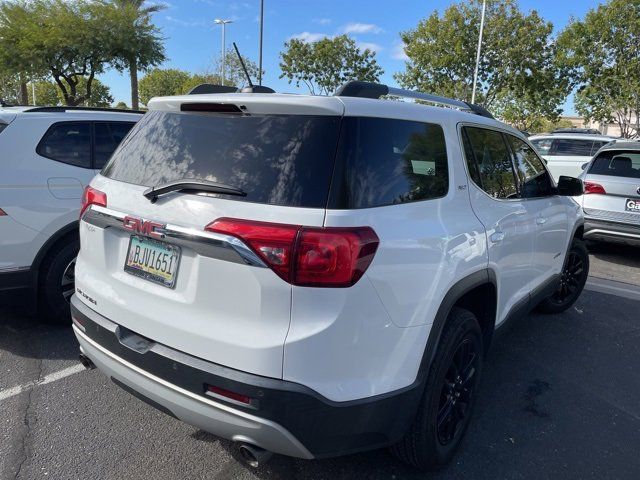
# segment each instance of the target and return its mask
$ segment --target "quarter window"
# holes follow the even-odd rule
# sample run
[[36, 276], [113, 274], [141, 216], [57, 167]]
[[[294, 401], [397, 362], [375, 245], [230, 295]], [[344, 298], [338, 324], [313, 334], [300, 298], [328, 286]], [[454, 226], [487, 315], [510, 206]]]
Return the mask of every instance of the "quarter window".
[[521, 186], [521, 190], [520, 194], [521, 198], [532, 198], [552, 195], [552, 183], [550, 177], [545, 168], [542, 161], [530, 147], [523, 141], [511, 135], [507, 135], [513, 151], [516, 170]]
[[94, 167], [96, 169], [101, 169], [109, 159], [115, 150], [127, 134], [134, 124], [130, 122], [95, 122]]
[[464, 127], [463, 132], [468, 136], [468, 142], [465, 142], [465, 153], [470, 173], [477, 167], [480, 182], [479, 186], [489, 195], [497, 199], [517, 198], [518, 194], [511, 156], [502, 134], [497, 131], [474, 127]]
[[84, 168], [91, 168], [91, 126], [90, 122], [76, 122], [72, 123], [60, 123], [52, 126], [47, 132], [36, 149], [37, 153], [45, 157], [64, 163]]

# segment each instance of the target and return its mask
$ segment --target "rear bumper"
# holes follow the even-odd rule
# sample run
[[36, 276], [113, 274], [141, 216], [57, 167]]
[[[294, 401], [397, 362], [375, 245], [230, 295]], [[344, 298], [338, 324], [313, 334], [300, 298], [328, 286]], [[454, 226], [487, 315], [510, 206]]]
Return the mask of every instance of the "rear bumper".
[[612, 241], [633, 244], [640, 244], [640, 226], [607, 221], [586, 217], [583, 238], [589, 240], [595, 240]]
[[[82, 350], [101, 370], [126, 390], [162, 411], [206, 431], [230, 440], [251, 443], [272, 452], [300, 458], [317, 458], [341, 455], [391, 445], [402, 437], [414, 417], [422, 391], [420, 382], [400, 391], [363, 400], [344, 402], [332, 402], [307, 387], [291, 382], [254, 375], [211, 363], [141, 337], [98, 314], [74, 296], [71, 303], [74, 329]], [[235, 402], [209, 397], [205, 392], [205, 384], [212, 385], [253, 398], [251, 406], [239, 405]], [[135, 338], [141, 340], [142, 348], [138, 349]]]

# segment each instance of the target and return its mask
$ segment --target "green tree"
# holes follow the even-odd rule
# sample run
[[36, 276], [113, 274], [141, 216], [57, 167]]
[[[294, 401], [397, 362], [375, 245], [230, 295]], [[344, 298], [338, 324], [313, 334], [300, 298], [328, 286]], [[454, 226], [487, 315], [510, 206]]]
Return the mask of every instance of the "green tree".
[[[0, 3], [0, 64], [17, 73], [27, 72], [33, 76], [39, 76], [48, 73], [56, 83], [62, 92], [65, 105], [79, 105], [91, 97], [91, 91], [96, 74], [101, 73], [109, 62], [113, 60], [113, 44], [115, 27], [112, 16], [107, 14], [106, 7], [102, 4], [87, 0], [18, 0]], [[78, 83], [80, 78], [86, 79], [80, 89]]]
[[[248, 85], [247, 79], [238, 57], [234, 49], [228, 49], [225, 56], [225, 85], [231, 85], [239, 87]], [[213, 60], [213, 68], [214, 74], [208, 73], [203, 75], [209, 78], [215, 78], [216, 82], [207, 82], [212, 83], [220, 84], [222, 59], [220, 55]], [[257, 64], [243, 55], [242, 57], [248, 72], [251, 77], [253, 82], [257, 84], [257, 80], [259, 68]], [[264, 78], [265, 71], [262, 71]]]
[[121, 101], [115, 105], [116, 110], [117, 109], [119, 109], [128, 110], [129, 108], [125, 102]]
[[[555, 43], [552, 37], [552, 24], [543, 20], [535, 10], [525, 14], [520, 11], [515, 0], [488, 0], [476, 98], [476, 102], [483, 105], [508, 121], [522, 127], [528, 126], [529, 119], [539, 117], [556, 119], [561, 112], [559, 108], [568, 94], [568, 81], [555, 62]], [[441, 16], [437, 10], [428, 17], [420, 21], [416, 27], [401, 34], [408, 60], [404, 72], [394, 75], [398, 82], [405, 87], [467, 101], [471, 100], [481, 9], [480, 0], [469, 0], [449, 6]]]
[[610, 0], [588, 12], [583, 20], [572, 20], [559, 37], [559, 50], [558, 61], [570, 70], [573, 86], [577, 88], [575, 103], [577, 112], [589, 120], [604, 121], [613, 121], [620, 127], [622, 136], [626, 138], [640, 137], [640, 0]]
[[186, 94], [190, 91], [197, 86], [205, 83], [218, 85], [221, 84], [219, 75], [209, 74], [196, 74], [191, 76], [184, 82], [180, 88], [176, 93], [181, 94]]
[[299, 39], [292, 39], [284, 44], [285, 50], [280, 53], [281, 60], [280, 65], [282, 72], [280, 78], [286, 78], [297, 86], [305, 84], [311, 94], [323, 94], [328, 95], [345, 82], [353, 80], [369, 81], [376, 82], [384, 72], [375, 59], [375, 52], [369, 49], [360, 50], [354, 40], [345, 35], [332, 38], [325, 38], [316, 42], [309, 43]]
[[11, 73], [0, 71], [0, 107], [2, 104], [11, 105], [15, 105], [21, 103], [29, 103], [27, 102], [21, 102], [21, 88], [19, 76]]
[[[110, 92], [110, 88], [97, 79], [93, 79], [93, 85], [91, 89], [91, 93], [89, 97], [83, 101], [82, 105], [90, 107], [96, 107], [105, 108], [110, 107], [114, 100], [114, 99]], [[86, 83], [88, 80], [84, 78], [77, 79], [79, 89], [84, 90], [86, 89]], [[64, 100], [64, 96], [60, 95], [62, 101]]]
[[[45, 80], [35, 81], [35, 92], [36, 100], [35, 104], [39, 106], [56, 106], [60, 104], [62, 99], [61, 98], [60, 90], [54, 82]], [[33, 97], [33, 86], [29, 84], [28, 92], [30, 106], [34, 104]]]
[[138, 71], [146, 71], [150, 68], [161, 64], [166, 58], [160, 30], [152, 23], [151, 15], [167, 7], [160, 4], [146, 4], [146, 0], [113, 0], [105, 4], [117, 29], [114, 34], [114, 38], [112, 55], [116, 58], [112, 65], [119, 71], [129, 70], [131, 89], [131, 101], [133, 109], [139, 109], [139, 92]]
[[191, 75], [187, 72], [176, 69], [150, 69], [147, 73], [140, 81], [139, 89], [140, 91], [140, 99], [143, 104], [147, 105], [150, 99], [157, 96], [161, 96], [176, 95], [184, 93], [183, 86], [191, 79]]

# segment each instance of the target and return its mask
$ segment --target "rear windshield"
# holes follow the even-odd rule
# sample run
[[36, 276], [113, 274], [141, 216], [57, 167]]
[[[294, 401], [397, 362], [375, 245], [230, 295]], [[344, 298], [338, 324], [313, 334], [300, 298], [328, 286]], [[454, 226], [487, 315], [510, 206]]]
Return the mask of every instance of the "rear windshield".
[[246, 197], [221, 197], [244, 201], [276, 205], [322, 208], [326, 205], [334, 162], [341, 117], [329, 116], [276, 115], [254, 115], [250, 116], [206, 113], [180, 113], [152, 111], [147, 113], [113, 155], [102, 174], [112, 179], [144, 186], [155, 186], [186, 178], [214, 181], [242, 189], [247, 193]]
[[588, 173], [598, 175], [614, 176], [640, 179], [640, 149], [638, 152], [620, 151], [606, 151], [601, 153], [593, 162]]
[[241, 189], [247, 193], [247, 197], [215, 195], [234, 200], [276, 205], [314, 208], [357, 209], [434, 199], [446, 195], [448, 188], [448, 167], [444, 131], [438, 124], [379, 118], [285, 115], [240, 115], [201, 113], [178, 113], [153, 111], [146, 114], [116, 151], [102, 173], [112, 179], [145, 186], [156, 186], [180, 179], [200, 179], [214, 181]]

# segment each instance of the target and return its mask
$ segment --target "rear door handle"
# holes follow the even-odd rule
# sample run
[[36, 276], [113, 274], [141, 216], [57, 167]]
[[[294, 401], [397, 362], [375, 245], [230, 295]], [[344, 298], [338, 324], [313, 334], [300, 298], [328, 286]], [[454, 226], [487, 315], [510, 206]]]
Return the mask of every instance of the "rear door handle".
[[500, 231], [493, 233], [490, 237], [491, 242], [494, 243], [499, 243], [503, 241], [505, 237], [505, 233], [501, 231]]
[[546, 223], [547, 219], [543, 217], [538, 217], [536, 218], [536, 222], [538, 225], [542, 225]]

